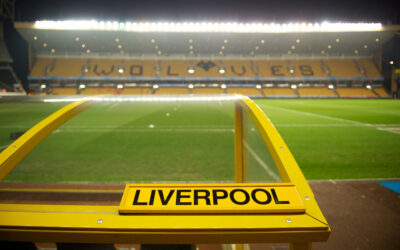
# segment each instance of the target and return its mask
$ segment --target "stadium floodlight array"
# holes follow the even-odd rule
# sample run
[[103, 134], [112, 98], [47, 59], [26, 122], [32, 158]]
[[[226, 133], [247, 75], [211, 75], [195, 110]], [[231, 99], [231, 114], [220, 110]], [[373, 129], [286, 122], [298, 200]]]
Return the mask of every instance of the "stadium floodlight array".
[[332, 23], [328, 22], [316, 23], [285, 23], [281, 24], [275, 23], [247, 23], [225, 22], [220, 23], [204, 22], [120, 22], [87, 20], [46, 21], [36, 21], [33, 28], [40, 29], [69, 30], [97, 30], [114, 31], [137, 32], [204, 32], [227, 33], [285, 33], [308, 32], [345, 32], [368, 31], [378, 31], [382, 30], [382, 23], [344, 23], [338, 22]]

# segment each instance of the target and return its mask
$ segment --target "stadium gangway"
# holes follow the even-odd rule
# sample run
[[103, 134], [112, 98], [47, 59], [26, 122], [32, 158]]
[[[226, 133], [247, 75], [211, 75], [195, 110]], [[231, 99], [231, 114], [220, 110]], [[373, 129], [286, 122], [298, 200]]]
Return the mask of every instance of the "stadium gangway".
[[[158, 244], [233, 243], [238, 244], [236, 249], [242, 249], [245, 243], [290, 243], [293, 250], [311, 249], [311, 242], [326, 241], [330, 234], [330, 228], [317, 204], [314, 195], [291, 152], [271, 122], [259, 107], [249, 98], [235, 95], [235, 135], [235, 179], [237, 184], [196, 184], [198, 185], [182, 184], [186, 187], [217, 187], [221, 188], [238, 187], [249, 190], [259, 187], [280, 189], [286, 187], [296, 191], [297, 207], [280, 210], [279, 206], [263, 212], [247, 209], [212, 211], [183, 211], [176, 213], [132, 213], [124, 214], [124, 202], [130, 194], [127, 185], [120, 207], [115, 206], [51, 205], [25, 204], [0, 204], [0, 241], [9, 241], [48, 242], [50, 238], [52, 242], [90, 243], [125, 243]], [[32, 150], [47, 136], [70, 118], [97, 102], [93, 100], [81, 100], [65, 106], [37, 124], [6, 148], [0, 155], [0, 181]], [[253, 120], [261, 135], [278, 169], [283, 183], [248, 183], [248, 167], [246, 163], [247, 151], [245, 146], [247, 138], [244, 117], [245, 113]], [[175, 187], [182, 186], [176, 183]]]

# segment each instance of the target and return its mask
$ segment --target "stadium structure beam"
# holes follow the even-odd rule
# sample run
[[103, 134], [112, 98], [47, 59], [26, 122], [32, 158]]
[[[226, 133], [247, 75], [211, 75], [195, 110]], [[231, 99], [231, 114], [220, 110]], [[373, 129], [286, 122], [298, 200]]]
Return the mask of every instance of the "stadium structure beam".
[[0, 17], [7, 18], [12, 20], [14, 19], [15, 5], [16, 0], [0, 0]]

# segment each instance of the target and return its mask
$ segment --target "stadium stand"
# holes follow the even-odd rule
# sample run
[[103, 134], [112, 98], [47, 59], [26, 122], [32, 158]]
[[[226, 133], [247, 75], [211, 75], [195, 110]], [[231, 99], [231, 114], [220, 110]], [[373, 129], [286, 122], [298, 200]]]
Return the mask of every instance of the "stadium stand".
[[360, 59], [358, 60], [357, 61], [359, 66], [361, 66], [365, 71], [366, 76], [373, 77], [378, 77], [382, 74], [380, 74], [377, 67], [372, 60], [368, 59]]
[[52, 88], [51, 94], [56, 95], [76, 95], [77, 93], [77, 89], [75, 88]]
[[161, 94], [166, 95], [170, 94], [174, 95], [179, 94], [189, 94], [189, 90], [188, 88], [178, 87], [163, 87], [165, 88], [160, 88], [156, 90], [155, 94]]
[[152, 89], [150, 88], [125, 88], [121, 90], [121, 94], [126, 95], [147, 95], [152, 94]]
[[327, 88], [298, 88], [298, 93], [299, 97], [337, 97], [337, 96], [331, 89]]
[[83, 88], [85, 89], [81, 89], [80, 92], [81, 95], [109, 95], [116, 94], [116, 89], [112, 88]]
[[223, 94], [224, 92], [222, 88], [218, 87], [219, 88], [213, 87], [215, 88], [207, 87], [196, 87], [192, 89], [192, 94]]
[[305, 59], [301, 60], [297, 60], [290, 60], [290, 63], [294, 70], [294, 72], [293, 76], [296, 77], [302, 77], [306, 76], [311, 77], [326, 77], [327, 75], [322, 69], [320, 60]]
[[378, 97], [369, 89], [365, 88], [337, 88], [336, 91], [340, 97], [347, 98], [374, 98]]
[[247, 96], [262, 96], [262, 93], [257, 89], [253, 87], [254, 88], [242, 87], [228, 87], [226, 90], [227, 93], [230, 94], [239, 94]]
[[256, 64], [260, 70], [260, 76], [263, 77], [287, 77], [291, 76], [287, 69], [286, 61], [280, 60], [258, 60], [260, 61], [256, 61]]
[[332, 59], [328, 60], [324, 60], [324, 64], [329, 67], [331, 74], [331, 76], [336, 77], [362, 77], [362, 75], [360, 71], [359, 71], [354, 63], [354, 61], [350, 59]]
[[379, 97], [384, 98], [388, 98], [390, 97], [386, 90], [384, 89], [386, 88], [374, 88], [373, 90]]
[[297, 96], [293, 89], [289, 88], [264, 88], [262, 90], [265, 97], [273, 97], [277, 98], [282, 97], [297, 97]]
[[[54, 62], [54, 67], [53, 67], [51, 72], [48, 73], [49, 76], [78, 76], [82, 75], [82, 70], [81, 72], [82, 67], [84, 64], [85, 60], [79, 59], [55, 59]], [[51, 65], [51, 61], [50, 64], [48, 65]]]

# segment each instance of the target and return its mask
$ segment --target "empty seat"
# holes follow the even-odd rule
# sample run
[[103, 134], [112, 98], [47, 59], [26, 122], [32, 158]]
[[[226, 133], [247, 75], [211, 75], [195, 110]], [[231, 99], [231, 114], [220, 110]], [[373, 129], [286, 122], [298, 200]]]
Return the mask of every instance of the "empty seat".
[[77, 93], [77, 89], [75, 88], [53, 88], [51, 92], [52, 95], [76, 95]]
[[121, 94], [126, 95], [147, 95], [152, 94], [152, 89], [150, 88], [125, 88], [121, 90]]
[[386, 88], [374, 88], [374, 92], [380, 97], [386, 98], [390, 97], [386, 90], [384, 89]]
[[260, 91], [254, 87], [252, 88], [245, 87], [239, 88], [241, 87], [235, 88], [229, 88], [229, 85], [228, 88], [226, 90], [227, 93], [230, 94], [239, 94], [249, 96], [260, 96], [262, 95]]
[[337, 95], [331, 90], [332, 89], [327, 88], [299, 88], [298, 91], [299, 96], [302, 97], [333, 97]]
[[337, 88], [336, 91], [340, 97], [351, 98], [375, 98], [376, 96], [372, 91], [366, 88]]
[[297, 96], [293, 89], [289, 88], [266, 88], [262, 89], [264, 96], [269, 97], [295, 97]]
[[172, 95], [179, 94], [189, 94], [189, 92], [188, 88], [174, 87], [170, 87], [168, 88], [160, 88], [154, 93], [157, 94], [174, 94]]
[[224, 93], [223, 89], [218, 87], [212, 88], [202, 87], [198, 87], [200, 88], [193, 88], [192, 91], [193, 94], [222, 94]]
[[111, 95], [116, 94], [116, 89], [112, 88], [85, 88], [80, 91], [80, 94], [85, 95]]

